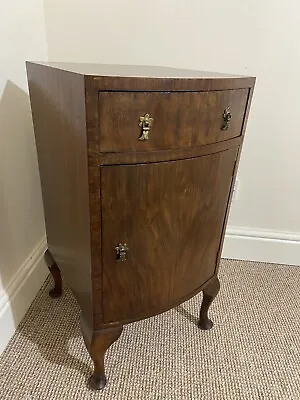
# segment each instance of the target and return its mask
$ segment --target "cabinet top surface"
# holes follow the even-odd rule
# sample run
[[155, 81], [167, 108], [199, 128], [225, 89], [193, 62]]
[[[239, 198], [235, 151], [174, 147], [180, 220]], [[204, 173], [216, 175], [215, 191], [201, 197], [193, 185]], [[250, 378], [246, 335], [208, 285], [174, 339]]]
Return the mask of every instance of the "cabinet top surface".
[[37, 64], [52, 68], [63, 70], [84, 75], [98, 76], [121, 77], [154, 78], [162, 78], [203, 79], [207, 78], [209, 79], [216, 78], [220, 79], [225, 78], [245, 78], [245, 76], [212, 72], [200, 71], [185, 69], [180, 69], [169, 67], [156, 66], [130, 65], [104, 64], [74, 63], [52, 62], [32, 62], [33, 64]]

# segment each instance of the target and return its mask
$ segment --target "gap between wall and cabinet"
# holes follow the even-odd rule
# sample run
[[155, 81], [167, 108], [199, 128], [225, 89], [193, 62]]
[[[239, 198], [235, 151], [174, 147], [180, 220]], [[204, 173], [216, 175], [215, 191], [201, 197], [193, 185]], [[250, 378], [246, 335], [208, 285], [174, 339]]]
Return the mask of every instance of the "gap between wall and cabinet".
[[47, 247], [46, 237], [43, 237], [30, 254], [18, 269], [4, 290], [0, 295], [0, 355], [5, 348], [38, 292], [47, 277], [49, 272], [44, 259], [44, 253]]

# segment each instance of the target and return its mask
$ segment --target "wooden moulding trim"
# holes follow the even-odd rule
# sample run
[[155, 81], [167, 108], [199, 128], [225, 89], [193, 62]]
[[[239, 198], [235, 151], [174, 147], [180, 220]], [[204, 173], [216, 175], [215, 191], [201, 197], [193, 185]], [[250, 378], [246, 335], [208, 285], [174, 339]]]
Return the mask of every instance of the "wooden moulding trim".
[[216, 78], [167, 78], [135, 77], [111, 77], [89, 76], [85, 75], [85, 80], [91, 82], [95, 90], [102, 91], [184, 91], [204, 91], [223, 90], [244, 89], [253, 87], [255, 83], [255, 78], [251, 77]]
[[240, 136], [235, 138], [217, 143], [201, 146], [187, 148], [167, 150], [162, 150], [142, 152], [134, 152], [134, 151], [123, 153], [108, 153], [90, 154], [89, 166], [112, 165], [135, 164], [151, 162], [174, 161], [184, 159], [193, 158], [216, 153], [240, 146], [243, 138]]

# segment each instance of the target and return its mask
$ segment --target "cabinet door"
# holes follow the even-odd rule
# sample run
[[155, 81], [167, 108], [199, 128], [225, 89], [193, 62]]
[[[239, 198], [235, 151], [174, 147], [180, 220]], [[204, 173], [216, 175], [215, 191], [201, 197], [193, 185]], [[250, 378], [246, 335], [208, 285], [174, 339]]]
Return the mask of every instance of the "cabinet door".
[[[214, 274], [218, 250], [221, 238], [236, 156], [237, 149], [233, 149], [197, 158], [166, 162], [131, 165], [101, 166], [102, 237], [103, 289], [103, 304], [104, 322], [133, 320], [149, 316], [168, 309], [177, 302], [193, 293]], [[115, 248], [120, 243], [127, 243], [128, 249], [125, 261], [117, 261]]]

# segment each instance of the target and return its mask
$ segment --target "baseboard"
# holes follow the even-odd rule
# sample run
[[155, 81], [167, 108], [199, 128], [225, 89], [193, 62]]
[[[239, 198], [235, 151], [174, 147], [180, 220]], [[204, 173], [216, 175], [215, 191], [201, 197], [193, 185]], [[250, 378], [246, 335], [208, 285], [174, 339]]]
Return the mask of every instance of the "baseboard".
[[43, 238], [20, 267], [9, 283], [4, 292], [0, 297], [0, 324], [1, 328], [0, 337], [0, 354], [1, 354], [27, 311], [46, 278], [48, 274], [48, 270], [43, 257], [46, 247], [46, 239]]
[[300, 266], [300, 234], [293, 234], [282, 232], [276, 232], [228, 227], [226, 231], [222, 256], [224, 258], [257, 261], [273, 263], [295, 265]]

